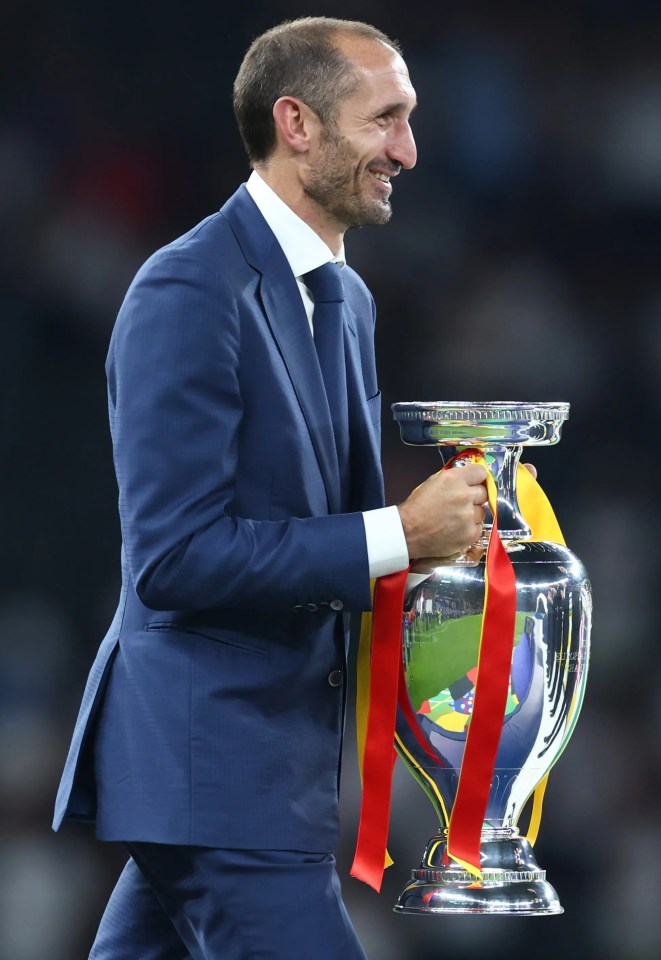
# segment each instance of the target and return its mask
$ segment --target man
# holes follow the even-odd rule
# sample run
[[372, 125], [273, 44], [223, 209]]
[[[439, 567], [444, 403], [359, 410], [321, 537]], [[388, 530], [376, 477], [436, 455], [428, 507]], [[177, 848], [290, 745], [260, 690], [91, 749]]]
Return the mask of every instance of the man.
[[[119, 608], [90, 675], [57, 803], [55, 826], [65, 817], [95, 819], [99, 838], [124, 841], [132, 855], [107, 908], [91, 956], [97, 960], [308, 960], [365, 958], [342, 904], [332, 853], [337, 839], [337, 803], [346, 678], [346, 613], [370, 609], [369, 578], [405, 568], [410, 557], [449, 555], [465, 548], [482, 533], [485, 472], [478, 465], [433, 476], [398, 507], [385, 508], [378, 453], [379, 403], [373, 352], [374, 306], [367, 288], [344, 262], [343, 234], [348, 227], [388, 221], [393, 178], [417, 160], [409, 120], [416, 96], [396, 44], [367, 24], [308, 17], [274, 28], [252, 43], [235, 82], [235, 110], [254, 173], [220, 211], [156, 254], [139, 271], [120, 310], [107, 361], [110, 411], [123, 537], [123, 588]], [[328, 307], [338, 309], [341, 360], [329, 375], [322, 346]], [[314, 294], [316, 269], [333, 261], [323, 272], [341, 280], [339, 295]]]

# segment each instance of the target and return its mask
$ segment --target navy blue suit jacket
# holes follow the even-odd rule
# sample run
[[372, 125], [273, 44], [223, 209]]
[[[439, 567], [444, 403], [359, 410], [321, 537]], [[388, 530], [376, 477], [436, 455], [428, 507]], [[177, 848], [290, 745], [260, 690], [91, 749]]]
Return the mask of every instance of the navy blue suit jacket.
[[374, 305], [368, 290], [351, 268], [343, 269], [351, 451], [351, 503], [342, 505], [332, 428], [314, 346], [297, 284], [280, 246], [243, 186], [220, 211], [150, 258], [131, 284], [114, 329], [107, 365], [110, 411], [123, 541], [123, 586], [119, 607], [90, 673], [56, 805], [55, 828], [63, 818], [95, 819], [101, 839], [329, 851], [337, 841], [337, 796], [346, 685], [329, 684], [329, 674], [346, 668], [345, 612], [370, 608], [368, 564], [362, 510], [383, 505], [383, 490], [378, 448], [379, 404], [373, 349]]

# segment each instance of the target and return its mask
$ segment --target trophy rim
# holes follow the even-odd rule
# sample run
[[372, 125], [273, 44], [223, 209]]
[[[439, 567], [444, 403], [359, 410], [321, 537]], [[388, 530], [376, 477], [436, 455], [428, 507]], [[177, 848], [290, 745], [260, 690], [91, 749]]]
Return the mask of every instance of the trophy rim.
[[535, 402], [513, 401], [401, 401], [392, 404], [393, 418], [398, 421], [413, 420], [436, 422], [443, 421], [473, 421], [481, 423], [511, 421], [533, 421], [537, 420], [563, 422], [569, 418], [570, 403], [562, 401], [545, 401]]

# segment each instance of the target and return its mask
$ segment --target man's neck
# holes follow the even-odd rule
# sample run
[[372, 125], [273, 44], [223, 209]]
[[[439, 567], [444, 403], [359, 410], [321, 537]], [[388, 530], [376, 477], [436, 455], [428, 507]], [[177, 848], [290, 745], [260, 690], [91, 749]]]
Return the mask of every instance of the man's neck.
[[329, 219], [328, 215], [305, 191], [301, 180], [283, 167], [285, 166], [272, 159], [268, 164], [257, 164], [254, 168], [257, 173], [291, 210], [314, 230], [336, 256], [342, 248], [344, 233], [344, 228]]

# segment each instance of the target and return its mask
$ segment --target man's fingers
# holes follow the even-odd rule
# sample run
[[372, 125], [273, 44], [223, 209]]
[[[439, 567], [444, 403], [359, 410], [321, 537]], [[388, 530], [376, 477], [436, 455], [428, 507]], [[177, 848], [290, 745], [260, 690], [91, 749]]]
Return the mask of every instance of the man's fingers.
[[[460, 468], [462, 478], [470, 485], [480, 484], [485, 482], [487, 475], [487, 471], [485, 467], [480, 464], [476, 464], [470, 463]], [[535, 479], [538, 473], [536, 467], [530, 463], [522, 464], [531, 474]]]
[[486, 481], [487, 475], [487, 471], [485, 467], [480, 464], [475, 464], [471, 463], [461, 468], [461, 476], [468, 485], [475, 485], [482, 484]]

